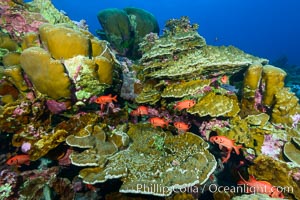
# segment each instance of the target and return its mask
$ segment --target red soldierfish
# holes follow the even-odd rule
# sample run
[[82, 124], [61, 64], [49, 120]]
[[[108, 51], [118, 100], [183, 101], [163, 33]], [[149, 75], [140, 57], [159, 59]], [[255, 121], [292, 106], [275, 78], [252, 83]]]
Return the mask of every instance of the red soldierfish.
[[215, 143], [219, 145], [220, 151], [224, 147], [226, 148], [228, 152], [227, 153], [227, 157], [223, 159], [223, 161], [221, 162], [225, 163], [229, 160], [232, 149], [234, 149], [234, 150], [238, 156], [240, 154], [239, 149], [242, 148], [242, 145], [235, 146], [234, 144], [234, 140], [232, 140], [224, 136], [213, 136], [211, 137], [210, 138], [210, 142]]
[[254, 176], [250, 176], [248, 181], [244, 180], [242, 176], [238, 173], [241, 179], [237, 184], [240, 185], [245, 185], [246, 191], [244, 192], [249, 193], [257, 193], [266, 194], [273, 198], [284, 198], [284, 195], [274, 186], [270, 183], [266, 181], [259, 181], [254, 178]]
[[228, 76], [224, 75], [220, 78], [221, 83], [223, 84], [227, 84], [229, 80]]
[[140, 106], [137, 108], [137, 113], [138, 111], [139, 115], [148, 115], [149, 114], [148, 111], [148, 107], [144, 106]]
[[177, 129], [179, 133], [184, 133], [188, 131], [190, 127], [190, 125], [183, 122], [174, 122], [174, 125]]
[[175, 106], [174, 105], [174, 109], [176, 109], [180, 111], [184, 109], [187, 109], [193, 107], [196, 103], [196, 101], [194, 100], [182, 100], [184, 101], [177, 102]]
[[139, 116], [148, 115], [149, 114], [148, 109], [148, 107], [144, 106], [139, 106], [138, 108], [132, 111], [131, 111], [130, 115], [133, 116]]
[[111, 94], [108, 95], [104, 96], [102, 96], [98, 97], [95, 101], [95, 103], [103, 105], [104, 104], [108, 103], [117, 102], [117, 96], [116, 94], [113, 98]]
[[156, 117], [152, 117], [154, 118], [150, 118], [149, 120], [151, 124], [155, 127], [161, 127], [163, 128], [164, 126], [168, 126], [168, 124], [169, 122], [162, 118]]
[[29, 165], [30, 163], [30, 159], [29, 155], [25, 154], [21, 155], [18, 155], [14, 156], [7, 160], [6, 164], [11, 166], [14, 165], [18, 166], [19, 167], [23, 164]]

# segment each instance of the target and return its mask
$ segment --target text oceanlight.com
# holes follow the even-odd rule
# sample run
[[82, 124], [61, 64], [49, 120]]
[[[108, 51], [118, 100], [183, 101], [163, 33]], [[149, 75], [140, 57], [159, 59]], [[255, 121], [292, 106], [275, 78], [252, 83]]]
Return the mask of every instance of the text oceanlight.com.
[[215, 184], [206, 185], [206, 184], [200, 187], [195, 186], [182, 188], [170, 187], [163, 186], [160, 184], [152, 184], [148, 185], [144, 184], [137, 184], [136, 188], [137, 190], [138, 191], [143, 193], [154, 194], [154, 193], [159, 194], [174, 192], [175, 193], [203, 193], [206, 191], [208, 191], [212, 193], [221, 192], [243, 193], [266, 193], [266, 194], [275, 192], [288, 193], [293, 193], [293, 187], [289, 186], [284, 187], [280, 186], [274, 186], [271, 188], [263, 187], [257, 188], [259, 187], [253, 187], [245, 185], [231, 186], [219, 186]]

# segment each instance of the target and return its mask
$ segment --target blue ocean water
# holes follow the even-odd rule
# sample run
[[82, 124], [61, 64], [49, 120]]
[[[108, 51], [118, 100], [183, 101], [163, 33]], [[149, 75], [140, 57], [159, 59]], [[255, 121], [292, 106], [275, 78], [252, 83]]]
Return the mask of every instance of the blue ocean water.
[[296, 0], [225, 0], [186, 0], [182, 1], [176, 0], [143, 1], [139, 0], [89, 0], [84, 2], [77, 0], [73, 1], [65, 0], [52, 0], [53, 4], [59, 9], [66, 11], [69, 17], [74, 20], [86, 19], [89, 26], [89, 30], [93, 33], [100, 28], [96, 15], [100, 10], [108, 8], [118, 8], [133, 7], [142, 8], [152, 13], [157, 19], [162, 30], [165, 23], [169, 18], [178, 18], [182, 16], [189, 16], [192, 23], [200, 24], [199, 33], [206, 38], [208, 44], [213, 45], [233, 45], [247, 52], [256, 56], [267, 58], [272, 62], [280, 57], [287, 56], [289, 65], [296, 65], [300, 66], [300, 53], [299, 49], [300, 45], [300, 1]]

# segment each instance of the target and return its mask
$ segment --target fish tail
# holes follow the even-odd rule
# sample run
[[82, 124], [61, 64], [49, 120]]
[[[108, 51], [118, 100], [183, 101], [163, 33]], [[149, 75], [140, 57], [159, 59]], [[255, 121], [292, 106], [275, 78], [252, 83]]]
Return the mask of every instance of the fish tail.
[[236, 145], [238, 146], [233, 146], [234, 150], [238, 156], [240, 153], [240, 149], [244, 146], [240, 145]]
[[115, 95], [112, 99], [112, 101], [117, 102], [117, 95]]

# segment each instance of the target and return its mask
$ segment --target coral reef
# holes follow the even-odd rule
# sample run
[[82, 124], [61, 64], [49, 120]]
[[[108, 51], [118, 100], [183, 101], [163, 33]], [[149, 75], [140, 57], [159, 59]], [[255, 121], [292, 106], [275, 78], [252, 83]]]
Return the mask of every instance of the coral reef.
[[[250, 65], [255, 62], [262, 64], [266, 64], [267, 60], [255, 57], [245, 53], [238, 49], [232, 46], [226, 47], [218, 47], [206, 45], [205, 39], [197, 33], [197, 24], [191, 25], [187, 17], [183, 17], [180, 19], [173, 19], [168, 21], [163, 35], [159, 38], [153, 33], [146, 35], [143, 42], [140, 43], [140, 48], [143, 54], [137, 66], [137, 76], [142, 82], [143, 88], [136, 98], [136, 102], [141, 103], [147, 103], [154, 104], [160, 100], [161, 96], [164, 98], [171, 98], [169, 97], [181, 98], [187, 96], [204, 96], [211, 90], [216, 89], [216, 92], [224, 94], [227, 90], [216, 86], [215, 82], [215, 78], [219, 76], [233, 74], [245, 69]], [[227, 99], [228, 103], [234, 110], [232, 116], [239, 112], [236, 104], [234, 98], [220, 97], [220, 99]], [[230, 107], [226, 110], [230, 113]], [[224, 115], [227, 112], [223, 111]]]
[[[20, 63], [22, 68], [28, 76], [30, 80], [38, 91], [56, 100], [64, 98], [67, 99], [73, 98], [74, 94], [79, 100], [86, 100], [96, 95], [103, 93], [106, 88], [110, 87], [114, 80], [113, 78], [118, 76], [115, 69], [118, 62], [109, 48], [107, 42], [102, 42], [94, 39], [92, 44], [90, 38], [83, 33], [60, 24], [59, 25], [43, 24], [39, 29], [41, 43], [44, 48], [38, 47], [30, 47], [25, 49], [21, 54]], [[92, 59], [88, 58], [92, 55], [96, 55]]]
[[[131, 125], [127, 133], [132, 142], [127, 149], [118, 152], [112, 156], [108, 157], [108, 162], [103, 168], [99, 167], [95, 168], [88, 168], [81, 170], [80, 175], [86, 183], [90, 183], [94, 184], [100, 182], [104, 182], [109, 179], [116, 178], [122, 178], [123, 183], [119, 192], [128, 193], [132, 193], [149, 194], [159, 196], [167, 196], [171, 194], [174, 189], [178, 189], [205, 183], [216, 168], [216, 162], [213, 156], [207, 150], [208, 144], [199, 137], [191, 133], [187, 133], [173, 137], [170, 133], [153, 128], [148, 124], [137, 124]], [[159, 185], [165, 190], [155, 189], [155, 185]], [[163, 143], [158, 142], [159, 137], [163, 139]], [[141, 186], [140, 188], [136, 186]]]
[[66, 178], [56, 177], [59, 172], [59, 167], [53, 167], [45, 170], [38, 170], [26, 171], [21, 174], [24, 181], [22, 189], [20, 191], [20, 199], [39, 199], [44, 198], [46, 199], [52, 196], [54, 196], [53, 198], [65, 199], [65, 200], [74, 198], [74, 191], [70, 183], [70, 181]]
[[294, 116], [300, 113], [299, 99], [295, 96], [295, 93], [290, 92], [289, 88], [280, 88], [282, 89], [278, 89], [278, 90], [274, 96], [274, 101], [272, 113], [271, 118], [272, 122], [276, 123], [280, 123], [290, 125], [288, 126], [293, 126], [295, 122], [292, 116]]
[[300, 167], [300, 148], [300, 141], [298, 137], [293, 137], [291, 140], [291, 141], [285, 143], [283, 151], [284, 156], [296, 166]]
[[[96, 114], [88, 114], [84, 115], [76, 116], [68, 120], [60, 123], [54, 128], [56, 129], [45, 130], [45, 132], [44, 133], [40, 133], [40, 136], [35, 139], [35, 142], [33, 142], [32, 146], [28, 153], [29, 153], [31, 161], [32, 160], [36, 160], [47, 154], [50, 150], [55, 148], [56, 147], [61, 143], [65, 141], [68, 136], [73, 134], [75, 133], [79, 134], [83, 134], [87, 131], [89, 126], [97, 121], [98, 117]], [[47, 134], [47, 132], [51, 132], [49, 131], [53, 132], [51, 134]], [[23, 139], [27, 139], [26, 137]]]
[[51, 0], [34, 0], [28, 4], [33, 7], [38, 9], [38, 11], [48, 22], [52, 24], [65, 23], [74, 28], [78, 27], [77, 26], [72, 20], [70, 20], [68, 16], [56, 9], [52, 3], [51, 4]]
[[[75, 135], [67, 136], [66, 143], [72, 147], [85, 148], [89, 148], [81, 153], [74, 151], [70, 156], [72, 164], [79, 166], [95, 166], [104, 167], [107, 161], [108, 157], [112, 155], [118, 151], [118, 148], [123, 148], [128, 145], [129, 141], [128, 137], [125, 133], [121, 135], [116, 135], [123, 131], [121, 130], [115, 129], [113, 133], [107, 135], [104, 130], [99, 126], [95, 125], [95, 126], [90, 125], [90, 127], [86, 127], [87, 132], [88, 135], [79, 136]], [[118, 127], [121, 129], [126, 127]]]
[[[268, 65], [268, 60], [250, 55], [232, 46], [210, 46], [198, 32], [198, 24], [190, 24], [189, 17], [168, 20], [162, 36], [158, 36], [158, 25], [153, 15], [141, 9], [133, 8], [103, 10], [97, 16], [104, 29], [101, 34], [107, 41], [98, 39], [88, 32], [85, 21], [76, 23], [54, 7], [50, 1], [35, 0], [29, 3], [12, 0], [0, 1], [1, 22], [0, 45], [0, 193], [1, 199], [152, 199], [216, 199], [245, 198], [245, 195], [219, 191], [214, 194], [206, 188], [236, 186], [239, 175], [249, 182], [246, 175], [254, 175], [259, 182], [266, 181], [275, 186], [285, 188], [284, 197], [300, 200], [300, 177], [299, 160], [300, 140], [299, 130], [300, 112], [299, 99], [284, 83], [287, 73], [274, 65]], [[263, 194], [250, 194], [246, 198], [264, 198]], [[109, 42], [120, 54], [115, 56]], [[140, 59], [133, 61], [121, 54]], [[220, 159], [227, 154], [226, 163]], [[198, 191], [185, 191], [191, 188]]]
[[29, 32], [36, 32], [38, 31], [38, 27], [42, 24], [48, 22], [39, 12], [33, 12], [29, 10], [28, 10], [24, 3], [18, 4], [11, 0], [3, 0], [5, 1], [1, 1], [0, 5], [1, 15], [0, 25], [1, 29], [10, 35], [15, 40], [20, 42], [25, 34]]
[[198, 101], [198, 103], [193, 107], [189, 109], [188, 108], [188, 112], [192, 114], [196, 114], [196, 113], [200, 116], [209, 116], [213, 117], [224, 116], [233, 117], [238, 114], [239, 110], [239, 106], [237, 101], [238, 100], [233, 98], [227, 97], [223, 95], [219, 95], [212, 92], [210, 92]]

